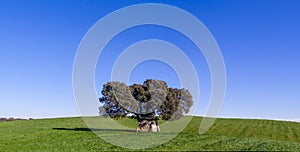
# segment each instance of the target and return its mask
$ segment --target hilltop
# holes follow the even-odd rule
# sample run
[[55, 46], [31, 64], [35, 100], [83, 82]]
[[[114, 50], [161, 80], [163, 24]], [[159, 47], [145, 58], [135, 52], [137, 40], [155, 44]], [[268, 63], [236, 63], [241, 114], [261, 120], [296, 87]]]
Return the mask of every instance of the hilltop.
[[[277, 150], [285, 150], [300, 151], [300, 123], [293, 122], [266, 120], [240, 119], [217, 119], [214, 125], [203, 135], [198, 134], [199, 125], [201, 121], [202, 117], [194, 117], [188, 126], [180, 134], [170, 141], [154, 148], [146, 149], [147, 150], [219, 150]], [[45, 119], [22, 121], [18, 121], [0, 122], [0, 151], [26, 151], [30, 150], [35, 151], [77, 151], [130, 150], [115, 146], [108, 143], [95, 135], [84, 123], [82, 119], [77, 117], [78, 118], [65, 118]], [[137, 121], [126, 118], [118, 120], [119, 123], [131, 127], [134, 132]]]

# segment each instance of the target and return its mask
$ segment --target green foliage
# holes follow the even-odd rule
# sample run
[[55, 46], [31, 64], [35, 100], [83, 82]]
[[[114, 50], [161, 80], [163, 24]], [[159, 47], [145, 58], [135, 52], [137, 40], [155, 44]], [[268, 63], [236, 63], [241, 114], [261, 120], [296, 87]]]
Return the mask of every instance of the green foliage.
[[[199, 135], [198, 131], [201, 120], [201, 117], [194, 117], [186, 129], [176, 137], [170, 141], [159, 146], [143, 150], [148, 151], [186, 151], [209, 150], [213, 151], [217, 150], [244, 151], [269, 151], [273, 150], [282, 151], [300, 151], [300, 123], [264, 120], [252, 120], [230, 119], [218, 119], [211, 129], [205, 135]], [[0, 122], [0, 151], [69, 151], [118, 151], [120, 150], [129, 151], [132, 149], [126, 149], [112, 145], [98, 137], [85, 125], [81, 118], [60, 118], [58, 119], [49, 119], [22, 121]], [[126, 132], [122, 130], [110, 132], [113, 136], [117, 136], [121, 138], [128, 135], [143, 136], [147, 135], [159, 137], [162, 132], [158, 134], [157, 133], [135, 134], [136, 120], [125, 118], [116, 121], [123, 125], [131, 127], [133, 132]], [[95, 128], [104, 135], [111, 136], [107, 131], [100, 128]]]
[[[148, 79], [142, 84], [134, 84], [130, 86], [126, 86], [126, 84], [118, 82], [109, 82], [103, 86], [102, 94], [103, 96], [99, 100], [103, 105], [99, 110], [102, 115], [107, 115], [113, 118], [118, 118], [123, 117], [130, 114], [132, 118], [135, 118], [139, 120], [148, 119], [155, 119], [155, 117], [161, 116], [162, 119], [167, 120], [177, 120], [181, 118], [184, 114], [189, 112], [189, 110], [193, 103], [191, 95], [187, 89], [168, 88], [167, 83], [163, 81], [159, 80], [154, 80]], [[105, 110], [106, 114], [103, 113]]]

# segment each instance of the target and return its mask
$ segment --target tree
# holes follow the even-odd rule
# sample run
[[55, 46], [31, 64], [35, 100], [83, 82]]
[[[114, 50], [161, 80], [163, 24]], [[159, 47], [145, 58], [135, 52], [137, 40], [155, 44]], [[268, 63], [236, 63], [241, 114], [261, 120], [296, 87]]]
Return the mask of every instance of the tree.
[[125, 83], [117, 82], [109, 82], [103, 85], [102, 96], [99, 100], [103, 105], [99, 108], [101, 114], [116, 119], [127, 116], [131, 115], [131, 118], [137, 119], [139, 124], [142, 122], [151, 123], [155, 122], [157, 126], [157, 122], [158, 118], [165, 120], [177, 120], [181, 118], [184, 114], [189, 112], [189, 110], [193, 103], [191, 95], [187, 89], [168, 88], [167, 83], [160, 80], [156, 80], [148, 79], [142, 84], [134, 84], [128, 87]]

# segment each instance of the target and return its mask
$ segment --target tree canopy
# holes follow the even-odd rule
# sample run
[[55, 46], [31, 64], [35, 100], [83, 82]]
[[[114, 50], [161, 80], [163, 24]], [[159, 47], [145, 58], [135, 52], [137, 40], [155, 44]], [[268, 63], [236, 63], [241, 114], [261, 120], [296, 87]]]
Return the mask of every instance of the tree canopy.
[[135, 84], [128, 86], [124, 83], [116, 81], [114, 82], [109, 82], [103, 85], [102, 96], [99, 100], [103, 105], [99, 108], [99, 113], [102, 115], [111, 117], [112, 118], [118, 118], [130, 115], [131, 117], [136, 119], [139, 121], [141, 120], [154, 119], [159, 116], [165, 120], [176, 120], [182, 117], [184, 114], [189, 112], [189, 110], [193, 103], [192, 96], [187, 89], [168, 88], [167, 83], [161, 80], [156, 80], [148, 79], [142, 84]]

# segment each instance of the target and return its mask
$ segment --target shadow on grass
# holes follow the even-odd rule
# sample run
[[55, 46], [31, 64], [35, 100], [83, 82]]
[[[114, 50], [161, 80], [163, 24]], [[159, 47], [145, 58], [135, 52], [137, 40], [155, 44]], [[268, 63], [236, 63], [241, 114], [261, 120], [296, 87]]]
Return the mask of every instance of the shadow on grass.
[[103, 129], [87, 128], [51, 128], [54, 130], [61, 130], [76, 131], [91, 131], [89, 132], [94, 131], [109, 131], [124, 132], [136, 132], [135, 130], [119, 129]]
[[[57, 130], [74, 131], [83, 131], [90, 132], [94, 131], [111, 132], [126, 132], [137, 133], [136, 130], [124, 129], [107, 129], [91, 128], [52, 128], [53, 130]], [[158, 132], [160, 133], [154, 132], [137, 132], [140, 134], [152, 134], [169, 135], [177, 135], [178, 133], [174, 132]], [[184, 133], [180, 133], [181, 134], [186, 134]]]

